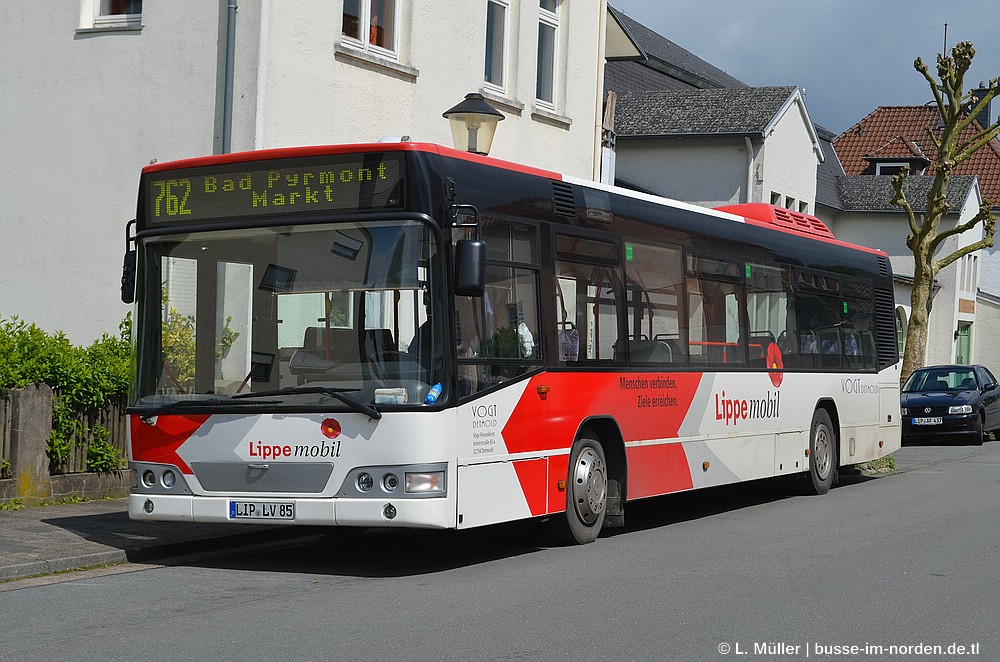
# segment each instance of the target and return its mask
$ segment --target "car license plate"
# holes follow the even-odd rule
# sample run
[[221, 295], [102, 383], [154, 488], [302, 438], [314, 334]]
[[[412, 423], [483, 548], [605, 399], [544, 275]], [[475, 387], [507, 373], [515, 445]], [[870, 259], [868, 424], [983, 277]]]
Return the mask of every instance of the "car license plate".
[[294, 503], [284, 502], [250, 501], [229, 501], [229, 514], [231, 519], [281, 520], [290, 521], [295, 520]]
[[912, 425], [938, 425], [942, 424], [942, 417], [916, 417], [912, 419]]

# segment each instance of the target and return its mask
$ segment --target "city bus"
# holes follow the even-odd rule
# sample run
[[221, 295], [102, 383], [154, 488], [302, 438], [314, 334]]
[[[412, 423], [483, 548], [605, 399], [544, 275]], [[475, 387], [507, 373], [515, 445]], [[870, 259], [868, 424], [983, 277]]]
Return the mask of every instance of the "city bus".
[[554, 520], [572, 544], [594, 541], [604, 527], [622, 526], [629, 501], [783, 475], [813, 494], [827, 493], [841, 468], [886, 456], [900, 445], [899, 375], [891, 267], [884, 252], [839, 241], [818, 218], [764, 204], [740, 204], [714, 210], [431, 144], [382, 141], [370, 144], [285, 148], [149, 164], [141, 173], [136, 220], [129, 222], [121, 298], [134, 306], [135, 377], [129, 400], [130, 517], [141, 520], [460, 529], [530, 518]]

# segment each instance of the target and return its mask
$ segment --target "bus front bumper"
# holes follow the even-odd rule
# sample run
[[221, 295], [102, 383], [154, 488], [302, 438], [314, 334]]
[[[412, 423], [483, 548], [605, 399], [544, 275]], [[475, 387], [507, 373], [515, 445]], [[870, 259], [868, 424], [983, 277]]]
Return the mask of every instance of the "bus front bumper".
[[[302, 498], [218, 497], [208, 496], [132, 494], [129, 498], [129, 517], [141, 521], [179, 521], [250, 524], [376, 527], [456, 528], [454, 504], [447, 498], [399, 499], [345, 498]], [[293, 518], [288, 518], [288, 504], [293, 507]]]

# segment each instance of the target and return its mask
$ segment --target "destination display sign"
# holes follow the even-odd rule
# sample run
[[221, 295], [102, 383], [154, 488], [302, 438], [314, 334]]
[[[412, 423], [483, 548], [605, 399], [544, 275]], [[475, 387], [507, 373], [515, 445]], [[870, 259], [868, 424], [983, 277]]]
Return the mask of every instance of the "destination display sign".
[[144, 174], [144, 210], [146, 223], [155, 224], [241, 218], [318, 211], [346, 211], [397, 208], [403, 205], [404, 166], [399, 153], [363, 153], [293, 158], [219, 165]]

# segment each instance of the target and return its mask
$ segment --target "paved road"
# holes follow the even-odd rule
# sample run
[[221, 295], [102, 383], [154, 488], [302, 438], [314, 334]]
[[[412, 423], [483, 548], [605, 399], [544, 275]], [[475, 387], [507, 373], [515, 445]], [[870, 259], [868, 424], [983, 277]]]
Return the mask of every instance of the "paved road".
[[[18, 582], [0, 594], [0, 659], [147, 659], [276, 660], [309, 659], [515, 660], [722, 660], [739, 656], [744, 660], [806, 659], [843, 660], [953, 659], [948, 655], [916, 655], [921, 645], [978, 645], [979, 659], [1000, 660], [998, 544], [1000, 540], [1000, 441], [981, 447], [906, 447], [898, 455], [901, 474], [882, 478], [851, 477], [825, 497], [789, 497], [787, 483], [773, 481], [630, 504], [628, 528], [581, 548], [538, 545], [539, 527], [523, 524], [466, 532], [336, 532], [303, 544], [173, 566], [136, 566], [84, 574], [58, 583]], [[910, 646], [910, 655], [874, 655], [864, 647]], [[832, 656], [833, 646], [859, 646], [858, 653]]]

